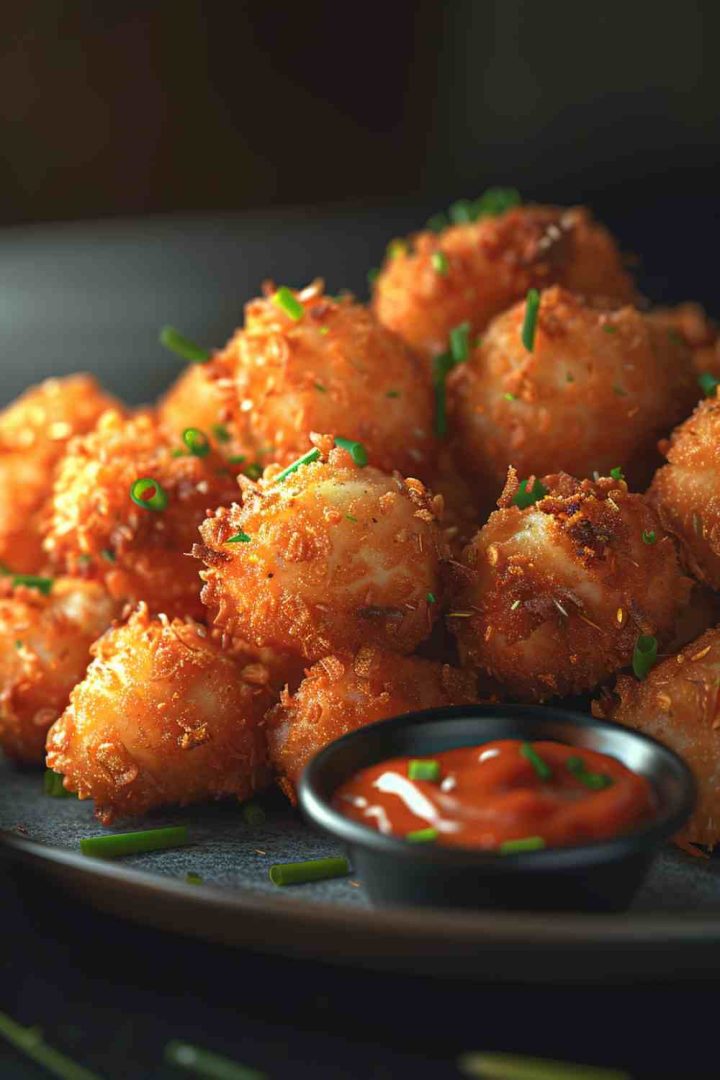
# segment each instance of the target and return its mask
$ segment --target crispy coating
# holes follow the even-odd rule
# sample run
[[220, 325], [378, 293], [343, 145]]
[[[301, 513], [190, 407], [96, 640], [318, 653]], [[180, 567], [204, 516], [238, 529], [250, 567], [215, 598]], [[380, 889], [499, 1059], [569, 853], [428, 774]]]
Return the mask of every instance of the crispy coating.
[[83, 677], [90, 660], [90, 646], [107, 629], [116, 613], [116, 605], [100, 584], [69, 578], [57, 578], [47, 596], [37, 589], [20, 586], [14, 589], [8, 579], [0, 584], [0, 745], [8, 756], [26, 763], [43, 763], [46, 732], [66, 707], [71, 690]]
[[694, 367], [697, 373], [709, 372], [720, 377], [720, 340], [718, 336], [717, 327], [707, 315], [701, 305], [691, 302], [685, 302], [674, 307], [653, 309], [649, 314], [649, 318], [665, 329], [672, 339], [677, 340], [678, 334], [691, 349]]
[[442, 530], [453, 555], [458, 557], [487, 518], [497, 496], [497, 490], [491, 502], [487, 504], [485, 487], [479, 484], [469, 471], [460, 472], [454, 458], [454, 451], [449, 445], [441, 446], [430, 480], [431, 489], [443, 498]]
[[68, 707], [47, 736], [47, 765], [65, 776], [65, 788], [95, 801], [96, 815], [106, 824], [118, 816], [140, 815], [155, 807], [233, 796], [243, 800], [268, 781], [261, 718], [273, 699], [254, 665], [244, 670], [240, 659], [212, 640], [206, 628], [190, 620], [151, 619], [144, 604], [125, 623], [109, 631], [93, 646], [93, 660], [84, 679], [73, 690]]
[[[638, 636], [646, 633], [668, 641], [674, 631], [677, 614], [687, 599], [690, 583], [680, 572], [673, 544], [643, 496], [629, 493], [625, 482], [607, 478], [580, 482], [562, 473], [542, 480], [549, 494], [525, 510], [511, 504], [518, 485], [512, 469], [497, 511], [466, 549], [461, 564], [452, 566], [455, 588], [449, 619], [465, 662], [486, 671], [513, 700], [533, 701], [585, 692], [630, 662]], [[643, 533], [654, 533], [654, 544], [643, 541]]]
[[702, 401], [691, 416], [673, 432], [670, 441], [661, 444], [669, 462], [657, 471], [648, 494], [665, 527], [677, 539], [682, 563], [694, 577], [715, 589], [720, 589], [720, 399], [716, 396]]
[[274, 461], [288, 465], [306, 449], [311, 431], [328, 432], [364, 443], [371, 464], [390, 472], [396, 468], [405, 475], [425, 475], [433, 455], [433, 396], [429, 369], [393, 334], [380, 325], [370, 311], [347, 295], [337, 300], [324, 295], [319, 282], [296, 294], [305, 308], [302, 317], [295, 321], [269, 298], [252, 300], [247, 306], [245, 325], [211, 363], [232, 419], [242, 442], [271, 445]]
[[228, 417], [216, 378], [211, 376], [208, 364], [195, 363], [188, 365], [158, 403], [157, 414], [159, 423], [170, 439], [178, 443], [186, 429], [195, 428], [203, 432], [216, 450], [225, 460], [230, 468], [236, 473], [255, 460], [255, 441], [240, 441], [234, 424]]
[[478, 701], [473, 673], [415, 657], [401, 657], [370, 646], [363, 646], [354, 655], [344, 654], [327, 656], [309, 669], [296, 694], [283, 692], [280, 702], [266, 716], [267, 738], [271, 762], [281, 777], [284, 790], [291, 795], [303, 769], [313, 755], [331, 741], [367, 724], [415, 710]]
[[631, 306], [613, 310], [593, 305], [557, 286], [542, 293], [533, 351], [526, 350], [521, 335], [527, 304], [520, 302], [494, 320], [467, 362], [454, 369], [448, 381], [450, 425], [456, 444], [456, 461], [497, 496], [508, 466], [513, 465], [521, 477], [566, 471], [578, 476], [607, 475], [612, 467], [621, 466], [632, 485], [644, 490], [659, 462], [656, 441], [690, 412], [699, 394], [690, 348], [683, 340]]
[[[70, 573], [102, 578], [113, 597], [134, 602], [145, 601], [152, 612], [203, 618], [197, 562], [188, 556], [208, 509], [233, 500], [238, 491], [236, 482], [216, 453], [200, 458], [187, 453], [175, 457], [170, 442], [149, 415], [140, 414], [127, 421], [116, 412], [105, 413], [94, 432], [73, 442], [58, 470], [45, 543], [46, 551], [56, 564], [66, 567]], [[151, 477], [160, 483], [168, 498], [167, 508], [159, 513], [137, 506], [130, 497], [131, 484], [141, 477]]]
[[50, 379], [29, 389], [0, 414], [0, 561], [20, 574], [37, 572], [46, 561], [42, 549], [41, 525], [44, 508], [50, 494], [54, 469], [71, 436], [91, 430], [101, 413], [117, 403], [101, 389], [93, 376], [79, 374], [62, 379]]
[[[445, 545], [436, 521], [443, 500], [430, 495], [419, 480], [389, 477], [373, 467], [359, 468], [345, 450], [333, 449], [328, 457], [301, 467], [278, 484], [271, 479], [278, 469], [267, 470], [265, 482], [257, 486], [246, 480], [243, 504], [221, 509], [205, 521], [200, 529], [204, 544], [196, 546], [195, 554], [205, 562], [203, 599], [214, 617], [214, 624], [235, 640], [316, 660], [334, 651], [352, 651], [364, 644], [374, 644], [408, 654], [429, 634], [437, 606], [428, 596], [440, 597], [439, 561]], [[237, 534], [250, 538], [245, 542], [228, 542]], [[320, 439], [324, 446], [332, 446], [332, 440]]]
[[621, 723], [658, 739], [679, 754], [693, 770], [698, 787], [698, 801], [694, 814], [678, 839], [713, 847], [720, 841], [720, 682], [717, 677], [720, 666], [720, 629], [710, 629], [683, 649], [658, 663], [643, 682], [629, 675], [619, 675], [614, 693], [606, 693], [593, 703], [593, 715]]
[[[600, 225], [594, 222], [587, 209], [526, 205], [496, 217], [484, 217], [474, 223], [451, 226], [439, 234], [424, 231], [410, 238], [405, 252], [394, 245], [375, 284], [373, 307], [382, 323], [400, 335], [411, 347], [431, 355], [445, 350], [451, 328], [469, 320], [473, 334], [482, 331], [493, 317], [524, 296], [530, 287], [544, 288], [556, 282], [578, 293], [623, 302], [633, 301], [634, 289], [611, 235]], [[446, 273], [438, 272], [435, 264], [439, 252], [446, 260]]]

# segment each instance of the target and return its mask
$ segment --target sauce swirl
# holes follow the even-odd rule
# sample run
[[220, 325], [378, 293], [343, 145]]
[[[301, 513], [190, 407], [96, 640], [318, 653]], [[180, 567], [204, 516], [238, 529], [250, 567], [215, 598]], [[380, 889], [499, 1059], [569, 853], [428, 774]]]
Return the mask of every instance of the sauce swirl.
[[431, 759], [393, 758], [359, 771], [335, 792], [333, 806], [346, 816], [387, 834], [415, 840], [508, 853], [545, 847], [559, 847], [612, 838], [646, 822], [654, 812], [654, 794], [649, 782], [614, 758], [598, 752], [550, 741], [525, 742], [509, 739], [436, 753]]

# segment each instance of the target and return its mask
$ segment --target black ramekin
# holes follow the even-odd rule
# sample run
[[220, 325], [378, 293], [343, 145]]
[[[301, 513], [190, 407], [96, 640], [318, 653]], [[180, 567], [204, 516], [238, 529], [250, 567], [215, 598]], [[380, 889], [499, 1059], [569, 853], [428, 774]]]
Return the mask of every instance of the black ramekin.
[[[695, 784], [689, 769], [677, 755], [656, 741], [627, 728], [554, 707], [517, 705], [487, 705], [427, 710], [368, 725], [333, 742], [312, 759], [299, 784], [299, 802], [307, 818], [348, 845], [352, 865], [374, 903], [442, 907], [608, 911], [625, 909], [644, 877], [661, 843], [675, 834], [691, 814], [695, 801]], [[331, 799], [338, 787], [360, 769], [396, 756], [426, 757], [441, 751], [505, 738], [552, 740], [609, 754], [652, 783], [657, 799], [657, 813], [648, 824], [608, 841], [508, 855], [429, 844], [418, 844], [384, 835], [345, 816], [332, 807]]]

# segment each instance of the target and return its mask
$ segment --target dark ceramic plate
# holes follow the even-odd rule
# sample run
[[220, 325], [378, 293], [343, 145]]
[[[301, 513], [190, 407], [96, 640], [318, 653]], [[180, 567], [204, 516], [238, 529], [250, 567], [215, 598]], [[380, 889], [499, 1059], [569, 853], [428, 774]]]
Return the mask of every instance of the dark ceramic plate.
[[[193, 839], [190, 847], [105, 863], [79, 855], [78, 838], [100, 832], [88, 804], [44, 797], [40, 773], [17, 770], [0, 761], [0, 853], [9, 865], [46, 878], [98, 908], [155, 926], [234, 945], [376, 967], [494, 979], [552, 982], [714, 974], [720, 963], [720, 860], [694, 860], [673, 850], [664, 851], [629, 913], [601, 916], [371, 909], [353, 878], [278, 890], [267, 879], [269, 864], [335, 853], [333, 841], [312, 831], [271, 796], [265, 825], [249, 827], [234, 805], [218, 805], [156, 815], [138, 827], [187, 822]], [[343, 212], [324, 214], [321, 223], [306, 213], [247, 217], [169, 219], [9, 230], [0, 239], [0, 354], [3, 358], [1, 398], [6, 400], [40, 377], [84, 369], [95, 371], [108, 387], [133, 402], [151, 398], [171, 379], [178, 366], [155, 344], [158, 325], [171, 321], [202, 342], [220, 344], [242, 317], [242, 305], [267, 275], [296, 285], [324, 272], [330, 289], [363, 289], [366, 268], [377, 262], [387, 237], [409, 230], [423, 215], [407, 209], [391, 213]], [[187, 872], [200, 873], [205, 885], [187, 885]]]

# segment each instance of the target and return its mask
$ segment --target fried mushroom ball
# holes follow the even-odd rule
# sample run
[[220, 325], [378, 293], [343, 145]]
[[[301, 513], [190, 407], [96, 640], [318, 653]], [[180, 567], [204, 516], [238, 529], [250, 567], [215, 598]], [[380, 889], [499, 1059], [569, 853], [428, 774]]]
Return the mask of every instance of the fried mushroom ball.
[[[197, 562], [188, 557], [207, 510], [237, 498], [237, 483], [220, 458], [212, 451], [201, 457], [173, 445], [150, 416], [142, 413], [126, 421], [118, 412], [108, 412], [101, 419], [95, 431], [73, 442], [60, 465], [54, 488], [45, 545], [49, 558], [72, 574], [101, 578], [113, 597], [134, 602], [145, 601], [152, 612], [203, 618]], [[153, 482], [134, 499], [130, 491], [140, 478]]]
[[228, 411], [242, 443], [272, 446], [272, 460], [287, 465], [306, 449], [311, 431], [327, 432], [364, 443], [371, 464], [388, 471], [396, 469], [407, 475], [425, 475], [433, 454], [433, 395], [429, 369], [393, 334], [379, 324], [371, 312], [348, 296], [335, 299], [323, 294], [322, 283], [316, 283], [301, 292], [279, 291], [290, 305], [290, 312], [275, 299], [278, 294], [268, 285], [266, 296], [247, 304], [245, 325], [211, 362]]
[[373, 307], [380, 321], [418, 351], [431, 355], [445, 350], [451, 329], [467, 320], [474, 335], [482, 331], [493, 317], [527, 294], [529, 287], [543, 288], [556, 282], [577, 293], [624, 302], [633, 301], [634, 289], [612, 236], [583, 208], [528, 205], [512, 209], [502, 215], [451, 226], [440, 233], [422, 232], [410, 237], [407, 244], [394, 244], [375, 284]]
[[180, 440], [185, 430], [193, 428], [201, 431], [233, 471], [239, 472], [254, 461], [254, 448], [252, 443], [240, 443], [234, 425], [227, 419], [222, 396], [215, 378], [211, 377], [208, 364], [193, 363], [185, 369], [158, 403], [157, 416], [160, 424], [170, 439]]
[[295, 694], [283, 693], [279, 702], [266, 716], [267, 738], [271, 762], [281, 778], [281, 786], [291, 796], [302, 771], [312, 756], [330, 742], [369, 723], [419, 709], [471, 703], [478, 699], [473, 673], [415, 657], [400, 657], [371, 646], [363, 646], [354, 655], [342, 654], [325, 657], [308, 670], [306, 677]]
[[0, 414], [0, 561], [15, 572], [32, 573], [42, 568], [45, 560], [42, 549], [41, 525], [44, 507], [50, 494], [54, 469], [71, 436], [90, 431], [103, 411], [118, 404], [101, 389], [95, 379], [88, 375], [77, 374], [63, 379], [50, 379], [28, 390]]
[[453, 566], [454, 592], [448, 617], [465, 663], [487, 672], [516, 701], [538, 701], [585, 692], [631, 661], [638, 635], [653, 635], [665, 642], [673, 635], [677, 614], [687, 598], [691, 583], [680, 572], [673, 544], [643, 496], [628, 493], [626, 482], [610, 478], [578, 481], [564, 474], [545, 477], [537, 494], [548, 493], [523, 510], [512, 502], [523, 495], [512, 469], [497, 510], [465, 551], [461, 563]]
[[527, 349], [521, 337], [527, 304], [523, 300], [494, 320], [466, 363], [457, 366], [448, 379], [449, 412], [458, 466], [480, 479], [496, 498], [509, 464], [522, 476], [568, 471], [578, 476], [607, 475], [612, 467], [621, 465], [633, 486], [645, 489], [658, 462], [657, 441], [693, 408], [699, 393], [689, 345], [634, 308], [609, 309], [596, 306], [558, 286], [542, 292], [532, 352]]
[[323, 456], [276, 482], [277, 468], [266, 471], [265, 482], [256, 486], [245, 479], [243, 504], [220, 509], [201, 525], [202, 543], [193, 552], [206, 563], [202, 596], [217, 627], [236, 641], [317, 660], [335, 651], [352, 651], [364, 644], [375, 644], [400, 653], [410, 653], [430, 632], [440, 596], [439, 563], [445, 546], [436, 520], [443, 500], [432, 496], [419, 480], [390, 477], [374, 468], [357, 465], [348, 450], [332, 447], [332, 439], [322, 437]]
[[716, 590], [720, 589], [720, 398], [714, 396], [700, 403], [693, 414], [673, 432], [670, 441], [662, 444], [668, 462], [656, 472], [648, 494], [665, 527], [676, 539], [683, 564], [694, 577]]
[[116, 613], [116, 605], [100, 584], [69, 578], [58, 578], [51, 582], [47, 579], [48, 592], [20, 585], [14, 588], [9, 578], [0, 583], [0, 745], [8, 756], [25, 763], [42, 764], [47, 731], [66, 707], [71, 690], [83, 677], [90, 660], [90, 646], [107, 629]]
[[674, 307], [653, 309], [649, 314], [649, 318], [664, 329], [670, 338], [677, 342], [679, 338], [688, 345], [692, 352], [694, 368], [698, 374], [707, 372], [720, 377], [720, 341], [716, 325], [708, 317], [701, 305], [691, 302], [685, 302]]
[[720, 683], [717, 676], [720, 665], [720, 629], [711, 629], [679, 652], [664, 659], [655, 666], [643, 682], [629, 675], [619, 676], [613, 693], [606, 693], [593, 703], [593, 714], [625, 725], [657, 739], [678, 753], [693, 771], [698, 787], [698, 802], [692, 817], [678, 840], [714, 847], [720, 840]]
[[106, 824], [118, 816], [139, 815], [162, 805], [180, 805], [229, 796], [245, 799], [269, 780], [260, 720], [273, 700], [254, 664], [247, 670], [237, 658], [212, 640], [206, 628], [190, 620], [151, 619], [144, 604], [126, 622], [108, 632], [93, 646], [93, 660], [84, 679], [73, 690], [68, 707], [47, 736], [47, 765], [64, 776], [64, 786], [82, 799], [93, 798], [97, 816]]

